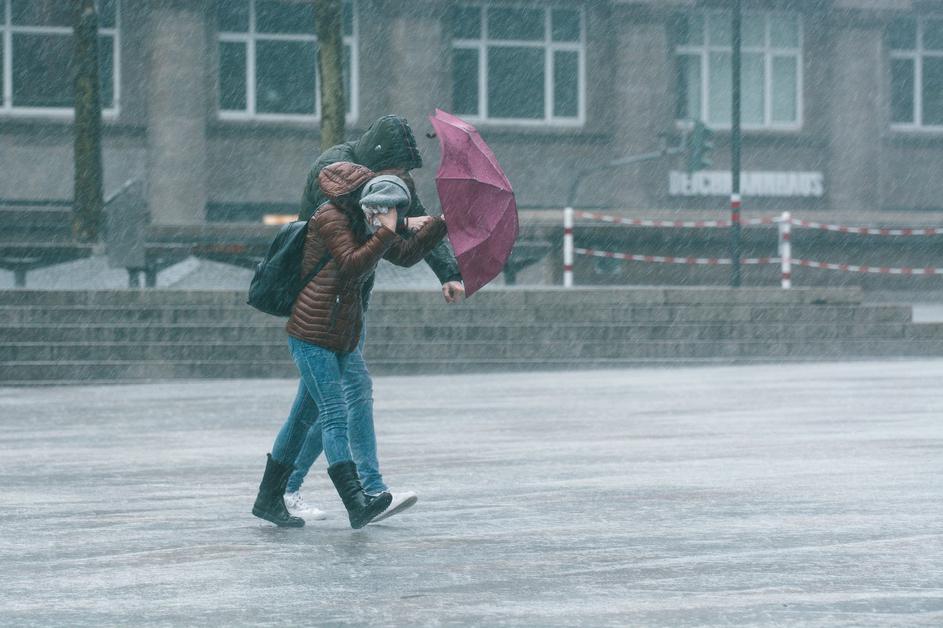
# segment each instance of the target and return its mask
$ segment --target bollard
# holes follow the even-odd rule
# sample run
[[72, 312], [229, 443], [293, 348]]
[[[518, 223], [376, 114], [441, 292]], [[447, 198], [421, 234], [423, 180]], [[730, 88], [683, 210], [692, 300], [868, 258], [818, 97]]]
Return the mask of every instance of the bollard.
[[778, 222], [779, 244], [779, 253], [781, 260], [781, 285], [782, 289], [791, 289], [791, 216], [790, 212], [786, 211], [781, 216]]
[[126, 268], [129, 273], [129, 287], [137, 287], [135, 272], [147, 266], [145, 237], [149, 216], [143, 182], [132, 178], [106, 200], [103, 238], [110, 268]]
[[566, 207], [564, 210], [564, 231], [563, 254], [564, 269], [563, 270], [563, 285], [568, 288], [573, 286], [573, 273], [574, 253], [573, 234], [574, 212], [573, 207]]

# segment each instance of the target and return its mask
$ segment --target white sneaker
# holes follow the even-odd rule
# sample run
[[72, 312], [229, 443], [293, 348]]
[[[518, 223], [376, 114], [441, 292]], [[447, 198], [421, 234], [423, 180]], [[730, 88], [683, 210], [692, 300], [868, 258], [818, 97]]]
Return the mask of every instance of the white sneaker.
[[415, 505], [418, 501], [418, 497], [416, 493], [412, 491], [395, 492], [389, 491], [392, 496], [392, 500], [388, 508], [372, 520], [372, 522], [377, 522], [402, 512]]
[[289, 493], [285, 493], [284, 498], [285, 505], [290, 514], [301, 517], [307, 520], [322, 520], [327, 518], [327, 513], [312, 505], [307, 504], [299, 491]]

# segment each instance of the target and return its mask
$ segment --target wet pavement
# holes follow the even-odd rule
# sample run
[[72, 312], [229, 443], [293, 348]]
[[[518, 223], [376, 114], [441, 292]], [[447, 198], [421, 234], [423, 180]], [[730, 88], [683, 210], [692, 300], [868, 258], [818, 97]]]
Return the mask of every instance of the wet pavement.
[[320, 460], [302, 490], [331, 515], [300, 530], [279, 530], [248, 515], [269, 446], [292, 398], [294, 381], [229, 381], [120, 386], [0, 389], [0, 626], [195, 625], [612, 625], [943, 625], [943, 361], [632, 370], [571, 373], [377, 378], [377, 420], [382, 468], [392, 487], [419, 491], [420, 503], [408, 512], [359, 531], [351, 531]]

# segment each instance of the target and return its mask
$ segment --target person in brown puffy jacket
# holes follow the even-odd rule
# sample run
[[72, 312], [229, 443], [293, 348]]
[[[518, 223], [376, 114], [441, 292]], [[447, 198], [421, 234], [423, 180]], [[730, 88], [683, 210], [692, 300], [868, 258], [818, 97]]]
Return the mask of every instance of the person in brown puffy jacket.
[[320, 424], [329, 475], [348, 512], [351, 527], [361, 528], [386, 509], [392, 500], [390, 494], [368, 495], [363, 490], [349, 446], [346, 404], [342, 382], [347, 356], [357, 348], [363, 322], [362, 288], [381, 258], [402, 266], [411, 266], [419, 262], [446, 234], [446, 226], [441, 218], [430, 218], [409, 240], [396, 235], [397, 212], [378, 215], [379, 226], [373, 232], [359, 206], [360, 191], [375, 175], [369, 168], [348, 162], [339, 162], [322, 169], [318, 183], [330, 201], [322, 205], [309, 220], [301, 272], [306, 275], [323, 260], [327, 260], [318, 274], [303, 288], [296, 301], [286, 327], [292, 355], [301, 376], [298, 393], [289, 415], [273, 445], [252, 514], [281, 526], [301, 527], [305, 520], [289, 515], [282, 497], [296, 457], [315, 417]]

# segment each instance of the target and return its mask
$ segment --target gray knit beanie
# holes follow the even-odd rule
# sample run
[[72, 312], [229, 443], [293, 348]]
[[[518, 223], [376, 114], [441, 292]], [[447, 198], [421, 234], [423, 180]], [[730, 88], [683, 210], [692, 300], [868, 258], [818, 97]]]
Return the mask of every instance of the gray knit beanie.
[[407, 184], [399, 177], [392, 175], [379, 175], [367, 182], [362, 192], [360, 202], [361, 206], [364, 210], [379, 208], [407, 208], [411, 202], [411, 195]]

